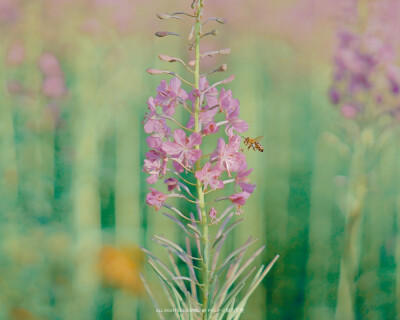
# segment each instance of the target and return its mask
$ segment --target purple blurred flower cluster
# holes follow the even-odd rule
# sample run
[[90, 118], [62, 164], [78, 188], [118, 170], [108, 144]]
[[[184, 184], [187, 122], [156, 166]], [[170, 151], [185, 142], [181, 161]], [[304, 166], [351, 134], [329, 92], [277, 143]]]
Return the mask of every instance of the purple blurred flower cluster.
[[[192, 202], [196, 202], [196, 197], [192, 196], [186, 183], [191, 183], [182, 177], [182, 173], [189, 172], [202, 184], [202, 189], [205, 194], [219, 189], [224, 189], [227, 184], [234, 182], [236, 193], [222, 198], [230, 201], [236, 206], [238, 214], [242, 212], [241, 208], [254, 190], [255, 186], [247, 177], [253, 171], [247, 168], [246, 157], [240, 147], [241, 139], [240, 134], [248, 130], [248, 124], [243, 120], [239, 118], [240, 106], [238, 100], [233, 98], [232, 91], [223, 89], [219, 92], [215, 85], [210, 86], [205, 76], [201, 77], [199, 83], [199, 89], [194, 89], [188, 94], [181, 86], [181, 82], [178, 78], [174, 78], [168, 83], [163, 79], [157, 90], [156, 98], [150, 97], [147, 103], [148, 109], [143, 122], [145, 132], [150, 135], [145, 139], [150, 150], [146, 154], [143, 169], [148, 175], [147, 182], [152, 185], [169, 174], [173, 176], [164, 180], [171, 194], [167, 195], [152, 188], [150, 193], [146, 197], [146, 202], [158, 210], [170, 196], [177, 196], [188, 199], [183, 191], [193, 198]], [[227, 138], [219, 138], [214, 151], [207, 155], [202, 154], [201, 146], [208, 136], [223, 132]], [[191, 115], [186, 125], [181, 124], [174, 117], [177, 107], [183, 108]], [[199, 126], [195, 131], [195, 99], [199, 99], [198, 122]], [[218, 222], [216, 209], [212, 206], [209, 213], [213, 222]], [[174, 131], [171, 125], [177, 127]], [[234, 173], [236, 178], [231, 178]]]
[[400, 113], [400, 69], [396, 64], [396, 51], [391, 41], [375, 28], [372, 17], [366, 29], [362, 32], [351, 31], [360, 29], [350, 27], [342, 30], [338, 33], [338, 43], [334, 57], [334, 70], [333, 83], [329, 91], [329, 97], [331, 102], [339, 108], [343, 117], [350, 119], [367, 119], [376, 117], [377, 115], [388, 114], [396, 116]]

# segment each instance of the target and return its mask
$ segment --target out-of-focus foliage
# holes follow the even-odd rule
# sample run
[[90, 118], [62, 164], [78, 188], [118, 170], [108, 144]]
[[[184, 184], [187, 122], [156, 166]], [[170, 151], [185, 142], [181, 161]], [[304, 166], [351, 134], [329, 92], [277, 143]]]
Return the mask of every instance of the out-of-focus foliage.
[[[145, 99], [152, 94], [159, 80], [146, 74], [145, 68], [166, 66], [156, 59], [159, 52], [180, 57], [185, 44], [177, 38], [173, 41], [154, 40], [153, 33], [166, 27], [155, 20], [155, 14], [186, 6], [182, 1], [90, 0], [0, 0], [0, 319], [156, 319], [155, 311], [142, 289], [138, 276], [141, 269], [146, 272], [138, 246], [144, 246], [161, 255], [162, 251], [148, 240], [154, 234], [164, 234], [179, 243], [182, 235], [162, 216], [144, 205], [145, 179], [141, 166], [146, 148], [140, 122], [146, 110]], [[226, 17], [229, 24], [219, 27], [219, 36], [205, 43], [205, 50], [230, 46], [233, 51], [227, 66], [237, 79], [230, 85], [241, 102], [243, 116], [250, 125], [249, 136], [263, 136], [264, 153], [249, 152], [248, 157], [257, 187], [253, 199], [246, 207], [246, 228], [268, 246], [262, 261], [269, 261], [276, 254], [282, 255], [268, 278], [249, 303], [243, 319], [334, 319], [344, 232], [351, 145], [343, 143], [350, 133], [341, 128], [347, 125], [327, 99], [333, 73], [333, 62], [337, 25], [345, 2], [307, 0], [239, 1], [208, 0], [205, 15]], [[368, 173], [373, 183], [365, 202], [360, 270], [355, 280], [356, 314], [361, 319], [395, 319], [399, 312], [399, 267], [398, 214], [400, 160], [395, 136], [386, 140]], [[236, 233], [231, 248], [243, 242], [246, 234]], [[183, 25], [175, 20], [168, 31], [180, 32]], [[398, 41], [398, 28], [393, 27], [391, 35]]]

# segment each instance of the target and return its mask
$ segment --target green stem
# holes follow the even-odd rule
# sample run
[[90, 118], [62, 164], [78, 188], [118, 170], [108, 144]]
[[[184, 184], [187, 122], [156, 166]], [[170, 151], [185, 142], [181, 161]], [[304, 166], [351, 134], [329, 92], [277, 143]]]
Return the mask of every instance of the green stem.
[[[197, 179], [196, 181], [196, 185], [199, 203], [199, 207], [201, 212], [202, 237], [201, 241], [203, 245], [203, 261], [202, 265], [203, 285], [203, 311], [207, 307], [209, 284], [209, 247], [208, 224], [207, 215], [205, 209], [205, 202], [203, 188], [201, 181]], [[199, 89], [200, 71], [200, 49], [201, 27], [201, 20], [203, 5], [203, 0], [199, 0], [196, 14], [195, 31], [195, 61], [196, 61], [194, 74], [195, 76], [195, 89]], [[195, 112], [194, 116], [195, 120], [195, 132], [200, 133], [201, 130], [199, 122], [200, 103], [200, 99], [198, 96], [195, 101]], [[196, 170], [201, 170], [201, 158], [196, 163]], [[206, 309], [203, 313], [203, 319], [206, 319], [207, 313]], [[197, 149], [200, 149], [200, 146], [196, 146]]]

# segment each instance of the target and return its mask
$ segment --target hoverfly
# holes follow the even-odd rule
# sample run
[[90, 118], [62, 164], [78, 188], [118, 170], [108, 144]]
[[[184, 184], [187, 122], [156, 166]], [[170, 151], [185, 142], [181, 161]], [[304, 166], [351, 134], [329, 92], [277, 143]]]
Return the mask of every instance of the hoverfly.
[[254, 151], [258, 150], [258, 151], [262, 152], [265, 150], [259, 141], [263, 138], [263, 136], [259, 136], [259, 137], [253, 139], [249, 137], [245, 138], [246, 137], [242, 137], [244, 138], [244, 145], [248, 147], [248, 150], [250, 150], [250, 148], [253, 148]]

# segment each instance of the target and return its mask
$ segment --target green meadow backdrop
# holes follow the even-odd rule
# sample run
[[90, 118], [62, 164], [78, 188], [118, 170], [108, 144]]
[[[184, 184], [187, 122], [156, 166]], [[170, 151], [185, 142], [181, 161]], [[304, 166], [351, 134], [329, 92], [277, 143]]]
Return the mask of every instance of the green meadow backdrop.
[[[188, 32], [184, 23], [156, 21], [156, 13], [189, 9], [191, 1], [68, 1], [54, 0], [22, 1], [0, 0], [0, 319], [138, 319], [149, 320], [156, 319], [155, 311], [140, 282], [139, 273], [143, 273], [155, 292], [160, 292], [157, 281], [138, 248], [142, 246], [162, 255], [162, 250], [150, 240], [153, 234], [164, 234], [178, 242], [183, 241], [181, 232], [160, 213], [144, 204], [147, 188], [141, 166], [147, 148], [141, 122], [146, 110], [146, 99], [153, 94], [161, 78], [146, 74], [145, 68], [167, 68], [156, 57], [160, 53], [187, 58], [186, 45], [177, 38], [154, 39], [154, 32], [161, 30]], [[327, 94], [332, 76], [332, 63], [337, 17], [334, 13], [334, 1], [321, 5], [314, 1], [232, 1], [227, 4], [221, 1], [206, 1], [206, 16], [221, 15], [230, 23], [218, 27], [218, 37], [205, 41], [205, 49], [231, 47], [233, 53], [223, 60], [206, 60], [205, 71], [224, 60], [237, 79], [227, 86], [241, 102], [242, 117], [250, 124], [248, 135], [252, 137], [263, 135], [264, 153], [249, 151], [247, 155], [257, 189], [245, 208], [245, 223], [237, 230], [229, 247], [239, 246], [251, 234], [268, 247], [259, 261], [268, 262], [278, 253], [281, 257], [250, 301], [242, 319], [249, 320], [334, 319], [345, 224], [345, 206], [352, 147], [342, 128], [348, 124], [328, 101]], [[380, 152], [369, 173], [373, 182], [365, 203], [361, 237], [362, 247], [360, 270], [356, 278], [356, 319], [397, 319], [400, 313], [399, 280], [396, 287], [396, 272], [400, 267], [398, 238], [400, 157], [398, 139], [392, 138]], [[47, 57], [51, 75], [39, 61]], [[216, 75], [212, 80], [221, 80], [225, 75]]]

